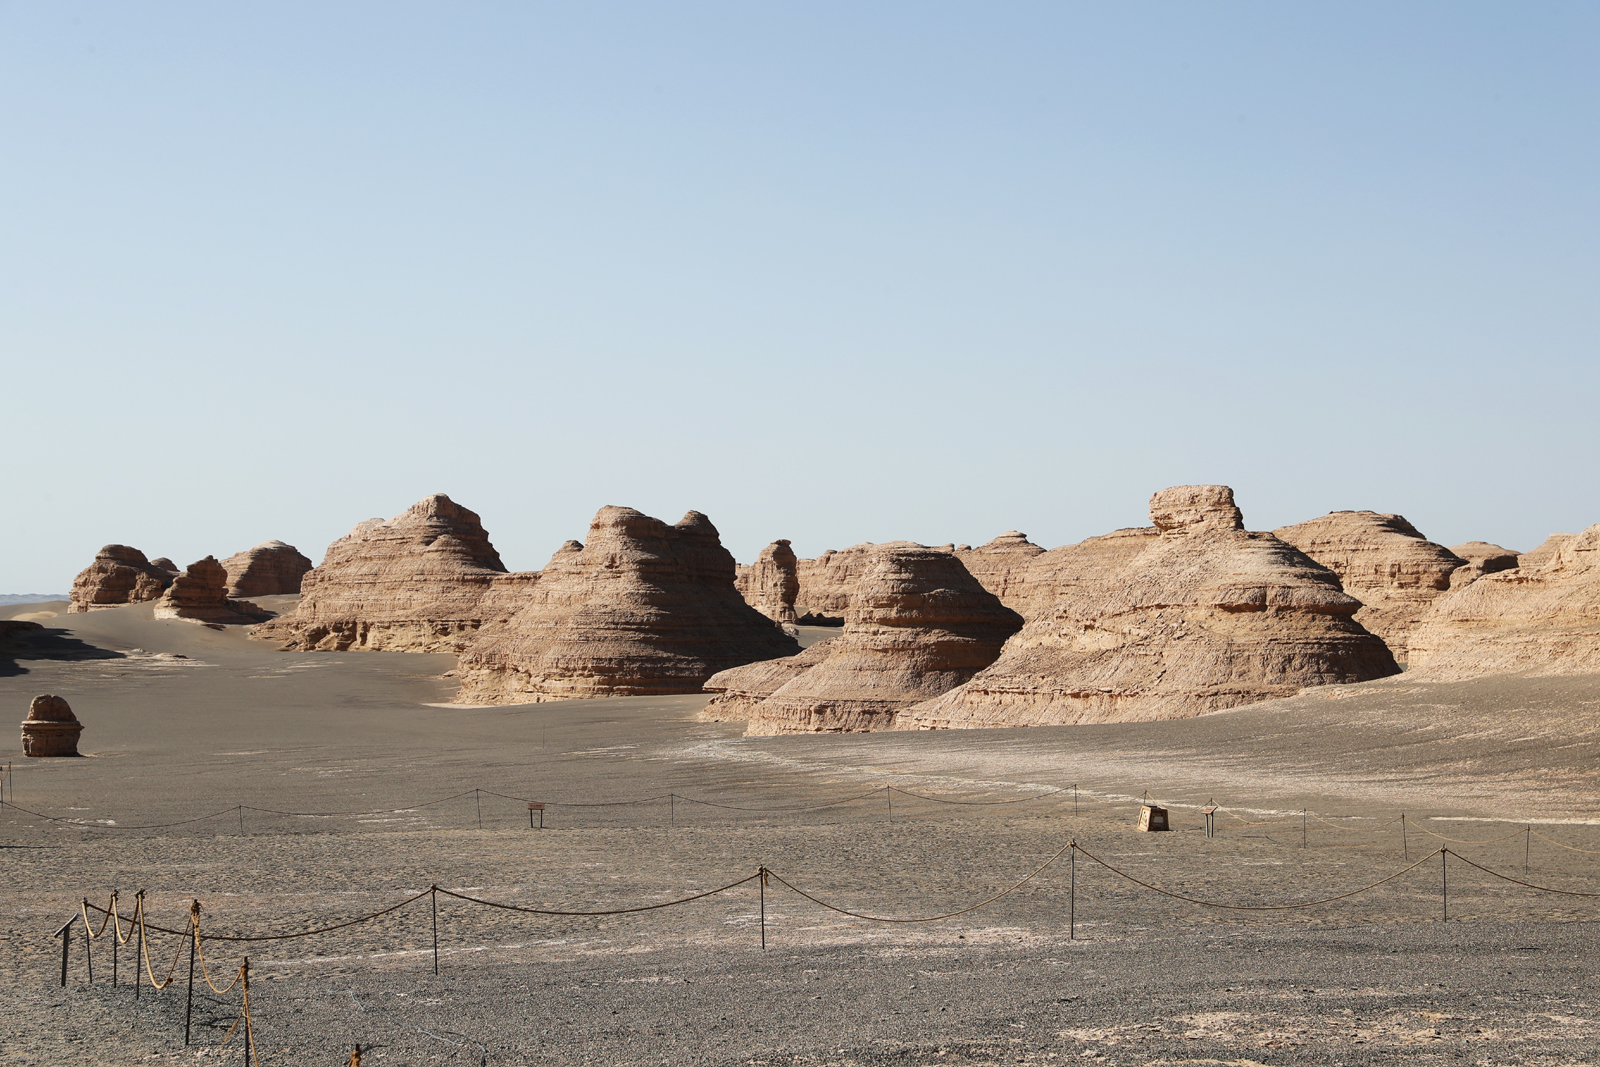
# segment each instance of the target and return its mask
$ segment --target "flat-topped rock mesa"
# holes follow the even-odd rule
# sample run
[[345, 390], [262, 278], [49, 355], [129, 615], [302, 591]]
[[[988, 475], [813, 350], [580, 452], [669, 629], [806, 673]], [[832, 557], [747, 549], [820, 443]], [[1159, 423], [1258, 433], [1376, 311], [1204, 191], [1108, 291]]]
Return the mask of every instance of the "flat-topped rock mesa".
[[755, 562], [749, 565], [738, 565], [736, 573], [736, 587], [748, 604], [778, 624], [795, 623], [797, 619], [795, 604], [799, 589], [796, 555], [792, 550], [790, 541], [781, 539], [770, 544], [763, 549]]
[[1542, 543], [1530, 552], [1519, 555], [1518, 566], [1525, 572], [1531, 572], [1542, 568], [1554, 560], [1563, 548], [1577, 538], [1578, 534], [1572, 533], [1553, 533]]
[[1022, 612], [1030, 599], [1028, 577], [1032, 564], [1045, 550], [1029, 541], [1024, 533], [1012, 530], [1004, 532], [985, 544], [975, 548], [964, 545], [954, 548], [954, 554], [979, 583], [1013, 611]]
[[1159, 536], [1119, 566], [1081, 579], [1054, 608], [1035, 617], [1007, 644], [999, 659], [963, 686], [899, 713], [896, 728], [955, 728], [1113, 722], [1182, 718], [1293, 694], [1306, 686], [1363, 681], [1399, 672], [1387, 647], [1352, 618], [1362, 603], [1342, 590], [1336, 575], [1272, 534], [1245, 532], [1231, 489], [1224, 486], [1180, 486], [1156, 493], [1149, 508]]
[[[1514, 550], [1507, 549], [1501, 546], [1479, 541], [1473, 541], [1450, 547], [1449, 551], [1464, 560], [1469, 566], [1471, 579], [1516, 568], [1520, 565], [1520, 555]], [[1462, 574], [1458, 573], [1455, 579], [1457, 584], [1464, 584]]]
[[744, 601], [734, 584], [735, 565], [709, 518], [693, 510], [674, 526], [626, 507], [604, 507], [592, 522], [586, 543], [570, 541], [555, 553], [523, 607], [508, 619], [484, 627], [463, 653], [458, 671], [462, 684], [457, 703], [504, 704], [598, 697], [697, 693], [709, 677], [730, 667], [794, 654], [800, 649], [796, 640]]
[[1438, 599], [1412, 632], [1410, 673], [1429, 681], [1453, 681], [1497, 674], [1564, 675], [1600, 672], [1600, 524], [1569, 538], [1541, 567], [1521, 567], [1487, 575]]
[[329, 546], [322, 563], [303, 576], [297, 610], [253, 629], [253, 637], [282, 641], [286, 650], [374, 650], [423, 652], [458, 651], [473, 633], [490, 621], [503, 620], [523, 604], [538, 580], [537, 572], [507, 573], [477, 514], [436, 493], [389, 520], [369, 519]]
[[312, 561], [292, 546], [277, 540], [269, 540], [225, 559], [222, 563], [228, 575], [228, 596], [235, 597], [299, 594], [303, 576], [313, 568]]
[[747, 734], [854, 732], [892, 728], [898, 711], [959, 686], [995, 660], [1006, 640], [1020, 629], [1024, 620], [981, 585], [952, 552], [899, 542], [874, 547], [871, 562], [854, 590], [842, 634], [786, 660], [755, 664], [714, 675], [705, 686], [717, 694], [702, 717], [748, 719]]
[[176, 619], [221, 626], [261, 622], [272, 614], [247, 601], [228, 598], [228, 572], [214, 557], [208, 556], [192, 564], [175, 578], [152, 608], [156, 619]]
[[163, 558], [151, 563], [139, 549], [124, 545], [112, 544], [101, 548], [90, 565], [76, 576], [69, 594], [70, 602], [67, 613], [79, 613], [126, 604], [154, 600], [161, 595], [176, 575], [177, 567], [156, 565], [171, 563]]
[[799, 583], [795, 604], [800, 624], [841, 625], [848, 611], [852, 591], [871, 562], [870, 554], [875, 546], [870, 543], [862, 543], [843, 550], [829, 549], [816, 558], [797, 560], [797, 579]]
[[1448, 591], [1457, 572], [1469, 563], [1463, 556], [1426, 539], [1404, 516], [1368, 511], [1337, 511], [1316, 519], [1277, 529], [1272, 532], [1336, 574], [1345, 590], [1364, 604], [1354, 619], [1386, 642], [1399, 663], [1406, 663], [1408, 633], [1437, 598]]

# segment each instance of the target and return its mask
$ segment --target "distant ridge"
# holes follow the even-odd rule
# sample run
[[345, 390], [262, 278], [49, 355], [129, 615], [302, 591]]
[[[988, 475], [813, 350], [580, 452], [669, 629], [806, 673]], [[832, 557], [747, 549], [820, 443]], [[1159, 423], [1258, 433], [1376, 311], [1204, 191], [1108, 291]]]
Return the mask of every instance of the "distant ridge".
[[30, 593], [28, 594], [0, 594], [0, 605], [11, 605], [16, 604], [39, 603], [51, 601], [63, 601], [68, 599], [68, 595], [64, 593], [60, 594], [42, 594]]

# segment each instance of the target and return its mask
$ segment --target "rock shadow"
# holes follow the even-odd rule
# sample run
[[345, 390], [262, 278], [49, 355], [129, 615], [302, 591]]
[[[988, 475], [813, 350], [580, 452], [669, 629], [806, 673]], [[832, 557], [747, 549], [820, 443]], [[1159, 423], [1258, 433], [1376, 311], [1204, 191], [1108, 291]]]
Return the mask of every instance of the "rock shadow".
[[87, 643], [65, 629], [45, 627], [37, 622], [0, 621], [0, 677], [12, 677], [30, 673], [20, 660], [80, 661], [124, 658], [124, 654]]

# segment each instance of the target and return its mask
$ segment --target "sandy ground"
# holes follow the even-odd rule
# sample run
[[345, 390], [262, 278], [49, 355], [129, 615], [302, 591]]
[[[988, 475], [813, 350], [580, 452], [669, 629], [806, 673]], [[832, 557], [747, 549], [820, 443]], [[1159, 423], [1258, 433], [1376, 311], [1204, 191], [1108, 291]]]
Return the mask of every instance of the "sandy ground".
[[[1435, 686], [1394, 678], [1178, 723], [923, 734], [742, 738], [737, 725], [695, 722], [704, 697], [648, 698], [473, 709], [450, 707], [449, 656], [279, 653], [239, 632], [153, 619], [140, 605], [69, 617], [57, 603], [0, 608], [0, 618], [34, 618], [48, 630], [0, 657], [0, 699], [21, 718], [32, 695], [63, 694], [85, 724], [82, 760], [22, 760], [17, 742], [0, 830], [5, 865], [0, 1063], [194, 1062], [240, 1054], [217, 1046], [238, 1012], [237, 994], [197, 997], [193, 1045], [183, 1048], [184, 984], [134, 1000], [127, 947], [112, 987], [108, 940], [96, 942], [94, 983], [76, 942], [65, 989], [54, 932], [82, 899], [146, 889], [151, 923], [181, 926], [189, 900], [201, 899], [208, 933], [298, 930], [388, 907], [432, 886], [541, 909], [594, 910], [658, 903], [746, 878], [762, 865], [827, 902], [879, 916], [915, 917], [959, 910], [1017, 883], [1071, 840], [1134, 877], [1196, 898], [1245, 905], [1315, 900], [1372, 883], [1449, 844], [1462, 856], [1531, 882], [1581, 892], [1597, 886], [1600, 838], [1595, 768], [1600, 678], [1500, 679]], [[763, 900], [755, 882], [690, 905], [608, 918], [532, 916], [439, 899], [441, 973], [435, 977], [428, 897], [383, 919], [307, 939], [251, 944], [253, 1014], [261, 1063], [343, 1063], [358, 1040], [369, 1064], [1248, 1063], [1594, 1063], [1600, 1032], [1593, 946], [1600, 899], [1537, 894], [1450, 860], [1448, 922], [1442, 921], [1439, 858], [1353, 899], [1292, 911], [1216, 911], [1153, 894], [1070, 851], [1019, 890], [975, 912], [928, 924], [877, 924], [820, 908], [773, 881]], [[1176, 834], [1133, 833], [1137, 799], [1146, 794], [1172, 807]], [[237, 968], [241, 946], [210, 942], [214, 976]], [[1199, 805], [1223, 804], [1215, 839], [1200, 833]], [[546, 800], [546, 830], [530, 830], [525, 801]], [[154, 934], [164, 975], [178, 939]]]

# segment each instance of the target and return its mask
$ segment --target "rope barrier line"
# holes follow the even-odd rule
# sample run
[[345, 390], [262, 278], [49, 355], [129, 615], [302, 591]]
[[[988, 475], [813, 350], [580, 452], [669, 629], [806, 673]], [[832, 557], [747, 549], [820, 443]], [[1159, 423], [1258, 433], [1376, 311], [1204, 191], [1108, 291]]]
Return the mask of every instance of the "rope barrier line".
[[210, 977], [203, 952], [203, 939], [200, 929], [201, 906], [197, 900], [191, 904], [191, 928], [203, 978], [215, 994], [224, 994], [232, 990], [240, 981], [244, 973], [243, 967], [235, 976], [234, 981], [227, 986], [221, 988], [217, 987]]
[[756, 880], [762, 876], [759, 872], [715, 889], [670, 901], [628, 908], [588, 911], [541, 909], [486, 900], [436, 887], [438, 893], [461, 900], [500, 909], [531, 914], [557, 916], [605, 916], [627, 914], [656, 910], [692, 902], [722, 893]]
[[884, 788], [880, 787], [864, 793], [827, 803], [811, 806], [767, 808], [733, 805], [673, 794], [677, 798], [687, 802], [715, 808], [767, 814], [794, 813], [802, 813], [828, 809], [864, 799], [881, 796]]
[[1081, 846], [1076, 846], [1076, 850], [1087, 858], [1126, 880], [1167, 897], [1206, 907], [1242, 911], [1272, 911], [1295, 910], [1350, 898], [1382, 885], [1412, 870], [1447, 850], [1442, 847], [1429, 855], [1370, 884], [1348, 892], [1312, 901], [1278, 905], [1236, 905], [1204, 900], [1169, 891], [1143, 881], [1117, 868], [1087, 851]]
[[954, 805], [975, 806], [1008, 805], [1033, 801], [1067, 792], [1067, 789], [1057, 789], [1032, 796], [1002, 800], [949, 800], [920, 794], [894, 786], [889, 786], [889, 788], [900, 794], [931, 802]]
[[996, 894], [966, 908], [939, 915], [923, 917], [885, 917], [869, 915], [848, 910], [829, 903], [801, 889], [774, 872], [766, 871], [772, 878], [799, 895], [829, 910], [852, 917], [875, 922], [904, 924], [930, 922], [956, 917], [975, 911], [1015, 892], [1040, 874], [1066, 852], [1077, 847], [1073, 841], [1057, 850], [1038, 867], [1015, 884]]
[[[273, 935], [241, 936], [214, 934], [206, 934], [204, 938], [215, 941], [236, 942], [261, 942], [296, 939], [334, 931], [363, 923], [390, 913], [429, 895], [432, 889], [422, 891], [392, 906], [347, 921], [307, 930]], [[148, 929], [187, 937], [189, 930], [179, 931], [151, 924]], [[98, 911], [103, 910], [92, 904], [88, 908]]]
[[1458, 839], [1439, 834], [1420, 825], [1413, 820], [1407, 820], [1408, 825], [1424, 833], [1444, 841], [1457, 844], [1480, 845], [1498, 843], [1524, 834], [1526, 830], [1517, 830], [1501, 837], [1483, 840]]
[[176, 968], [180, 959], [188, 931], [180, 932], [183, 939], [178, 942], [168, 976], [165, 981], [157, 981], [152, 968], [149, 948], [148, 931], [149, 927], [144, 917], [143, 900], [141, 893], [136, 911], [140, 927], [140, 940], [141, 954], [152, 989], [159, 991], [168, 987], [175, 979]]
[[[1319, 821], [1335, 829], [1351, 831], [1372, 832], [1386, 829], [1397, 824], [1405, 816], [1398, 816], [1378, 825], [1372, 826], [1342, 826], [1317, 813], [1308, 812], [1309, 817]], [[1357, 818], [1355, 815], [1347, 818]]]
[[1567, 845], [1550, 838], [1537, 831], [1533, 831], [1529, 828], [1524, 831], [1519, 831], [1519, 833], [1531, 833], [1533, 836], [1538, 837], [1542, 840], [1565, 850], [1588, 854], [1600, 854], [1600, 850], [1592, 850], [1579, 848]]
[[262, 808], [250, 805], [236, 805], [246, 810], [292, 817], [312, 817], [317, 818], [350, 817], [400, 813], [433, 806], [466, 796], [475, 794], [480, 791], [475, 789], [465, 791], [431, 801], [396, 808], [359, 811], [301, 812]]
[[1588, 892], [1564, 890], [1541, 886], [1512, 877], [1483, 866], [1455, 852], [1448, 854], [1467, 864], [1494, 877], [1529, 888], [1544, 892], [1570, 896], [1591, 898], [1600, 897], [1600, 892]]
[[49, 816], [12, 803], [7, 807], [47, 821], [88, 829], [117, 830], [136, 830], [165, 828], [202, 822], [224, 815], [235, 813], [240, 805], [234, 805], [220, 811], [194, 818], [175, 822], [158, 824], [126, 825], [113, 823], [93, 822], [75, 818]]

